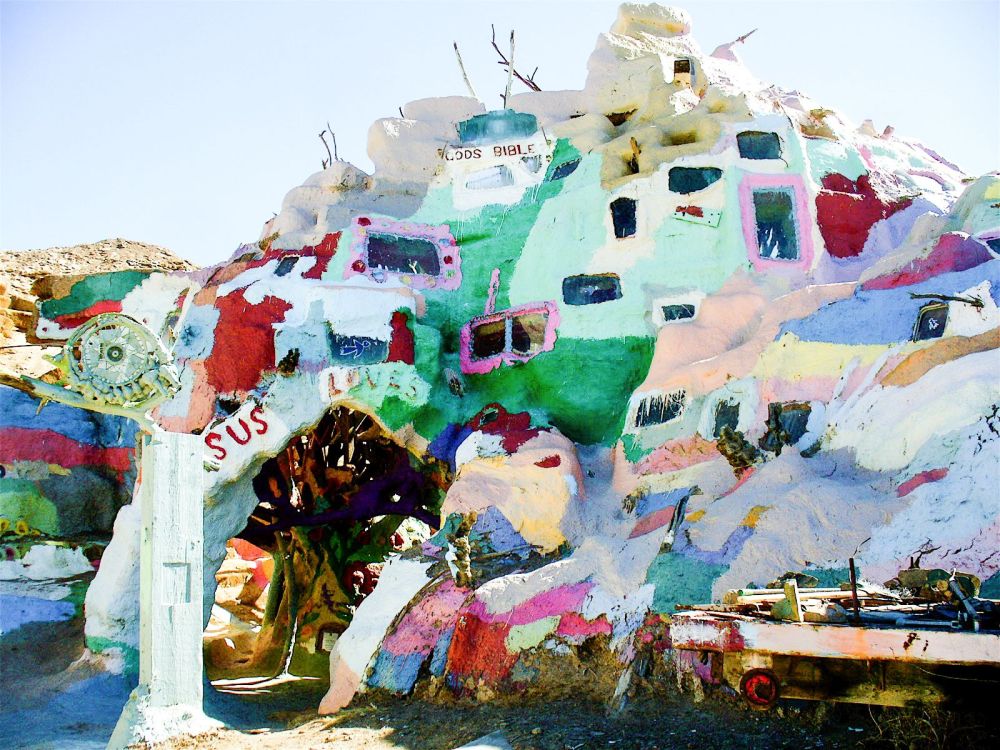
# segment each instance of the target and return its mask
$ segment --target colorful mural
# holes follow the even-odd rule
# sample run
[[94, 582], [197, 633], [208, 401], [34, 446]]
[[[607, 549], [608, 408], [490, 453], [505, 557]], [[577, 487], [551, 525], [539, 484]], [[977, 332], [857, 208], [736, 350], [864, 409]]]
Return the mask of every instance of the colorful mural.
[[[1000, 589], [998, 537], [1000, 278], [1000, 175], [969, 176], [919, 144], [851, 123], [803, 95], [756, 80], [726, 45], [705, 55], [680, 9], [625, 5], [591, 57], [584, 90], [514, 94], [498, 112], [463, 96], [417, 102], [371, 128], [372, 177], [337, 161], [290, 192], [258, 243], [241, 246], [227, 262], [195, 272], [94, 277], [41, 301], [36, 337], [59, 338], [97, 312], [116, 310], [173, 335], [181, 391], [153, 414], [161, 428], [204, 436], [206, 618], [229, 539], [242, 538], [273, 555], [287, 591], [268, 603], [276, 645], [288, 636], [298, 664], [331, 664], [331, 690], [321, 709], [334, 712], [367, 686], [407, 694], [418, 686], [486, 699], [543, 685], [561, 665], [585, 665], [610, 692], [648, 633], [680, 605], [718, 600], [726, 590], [801, 570], [836, 585], [852, 556], [873, 582], [888, 580], [916, 554], [935, 567], [971, 571], [994, 596]], [[26, 395], [1, 395], [17, 407], [0, 417], [8, 474], [0, 483], [0, 502], [33, 529], [63, 534], [76, 506], [70, 495], [56, 503], [31, 471], [51, 465], [112, 475], [120, 490], [130, 468], [127, 439], [109, 440], [110, 420], [100, 420], [100, 441], [68, 427], [91, 417], [48, 407], [36, 417]], [[88, 633], [93, 649], [135, 648], [137, 627], [133, 592], [137, 521], [125, 508], [87, 601]], [[407, 516], [426, 523], [425, 532], [396, 545], [392, 537]], [[47, 448], [22, 446], [19, 429], [47, 435]]]

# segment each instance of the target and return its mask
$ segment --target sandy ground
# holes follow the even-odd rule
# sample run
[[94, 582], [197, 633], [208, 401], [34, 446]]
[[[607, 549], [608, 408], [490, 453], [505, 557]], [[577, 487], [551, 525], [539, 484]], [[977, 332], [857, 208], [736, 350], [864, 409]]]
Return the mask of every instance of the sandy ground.
[[289, 729], [226, 730], [158, 745], [157, 750], [195, 748], [210, 750], [256, 750], [340, 748], [347, 750], [450, 750], [490, 733], [501, 731], [515, 750], [580, 750], [587, 748], [662, 750], [669, 748], [755, 748], [855, 748], [870, 729], [858, 723], [852, 731], [850, 723], [817, 714], [814, 706], [795, 707], [768, 714], [755, 713], [736, 702], [716, 699], [694, 706], [686, 698], [642, 699], [616, 718], [609, 718], [601, 706], [562, 701], [532, 706], [462, 705], [436, 705], [413, 699], [369, 700], [363, 698], [337, 716], [318, 717], [311, 711], [283, 716]]

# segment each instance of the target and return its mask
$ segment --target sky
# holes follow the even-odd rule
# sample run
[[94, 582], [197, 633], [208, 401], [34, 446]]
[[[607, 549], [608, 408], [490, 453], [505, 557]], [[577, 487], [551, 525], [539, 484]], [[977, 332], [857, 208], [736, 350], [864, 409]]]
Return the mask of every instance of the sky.
[[[490, 45], [491, 22], [502, 41], [515, 29], [518, 69], [539, 69], [535, 80], [546, 90], [583, 88], [587, 61], [598, 34], [608, 30], [616, 15], [616, 1], [449, 2], [2, 2], [0, 6], [0, 249], [22, 249], [64, 246], [120, 237], [161, 245], [203, 266], [226, 259], [240, 243], [258, 240], [263, 223], [279, 210], [285, 193], [319, 169], [326, 153], [317, 135], [329, 123], [337, 138], [339, 156], [370, 172], [366, 133], [375, 119], [398, 115], [399, 106], [418, 98], [466, 94], [451, 47], [457, 40], [474, 85], [487, 106], [499, 108], [506, 78]], [[797, 0], [690, 1], [678, 3], [692, 14], [694, 35], [705, 52], [757, 27], [739, 53], [757, 77], [807, 94], [856, 123], [871, 117], [879, 130], [891, 123], [899, 136], [919, 139], [974, 176], [1000, 168], [1000, 3], [996, 0]]]

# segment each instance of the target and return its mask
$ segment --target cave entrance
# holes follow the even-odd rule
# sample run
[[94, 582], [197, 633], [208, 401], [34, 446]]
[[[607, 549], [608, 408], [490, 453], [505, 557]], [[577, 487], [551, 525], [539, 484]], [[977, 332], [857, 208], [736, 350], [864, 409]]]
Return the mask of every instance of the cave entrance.
[[374, 590], [385, 558], [425, 539], [439, 524], [438, 512], [450, 479], [446, 465], [432, 458], [415, 456], [370, 414], [342, 406], [330, 410], [313, 429], [291, 439], [281, 452], [265, 461], [250, 484], [258, 502], [244, 529], [227, 545], [227, 557], [217, 575], [218, 586], [212, 616], [205, 632], [205, 667], [208, 678], [220, 689], [241, 689], [292, 676], [328, 678], [329, 652], [351, 620], [355, 607]]

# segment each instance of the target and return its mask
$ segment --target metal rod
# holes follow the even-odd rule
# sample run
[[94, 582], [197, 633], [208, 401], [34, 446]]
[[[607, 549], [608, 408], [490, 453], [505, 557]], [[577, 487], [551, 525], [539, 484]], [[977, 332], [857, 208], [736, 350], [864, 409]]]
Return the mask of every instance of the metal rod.
[[849, 566], [852, 604], [854, 613], [855, 622], [860, 624], [860, 606], [857, 594], [857, 582], [855, 562], [852, 556], [849, 560]]

